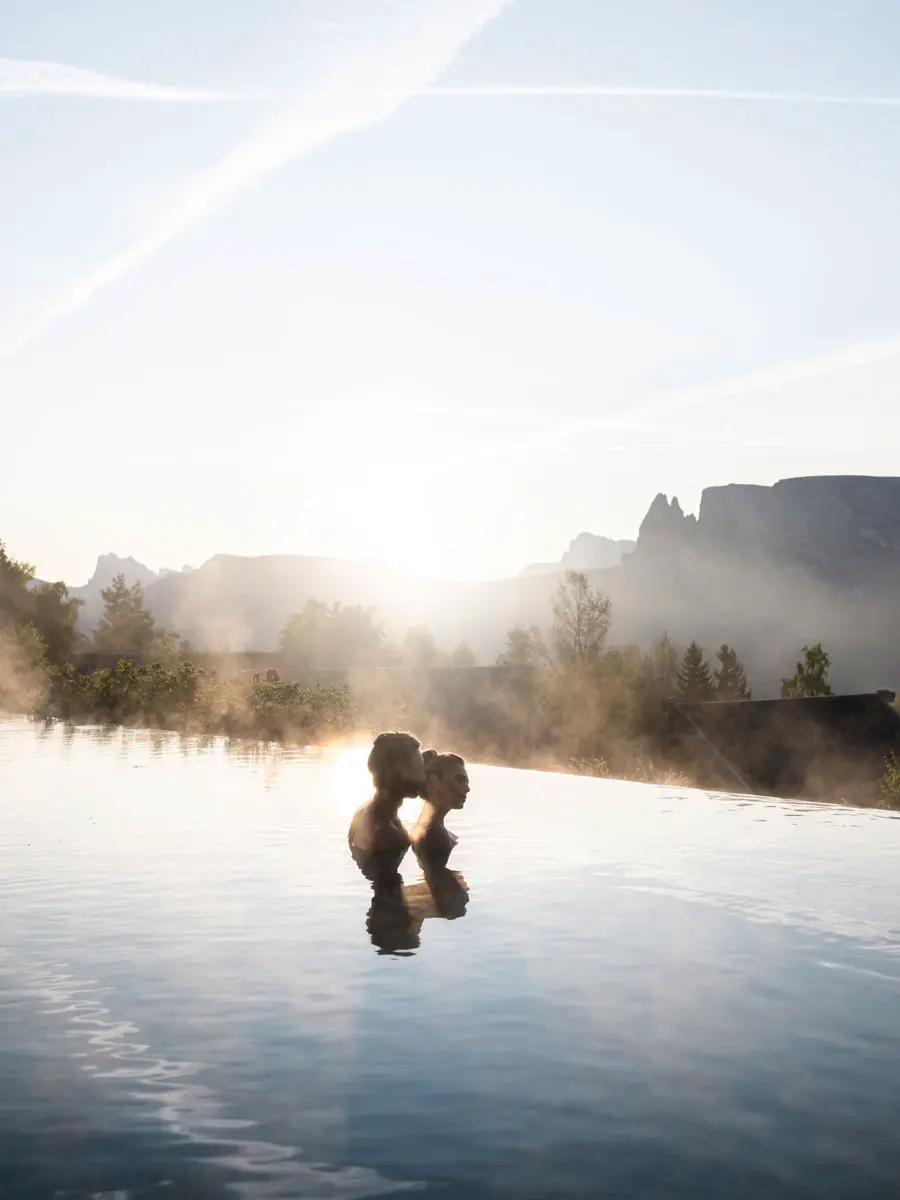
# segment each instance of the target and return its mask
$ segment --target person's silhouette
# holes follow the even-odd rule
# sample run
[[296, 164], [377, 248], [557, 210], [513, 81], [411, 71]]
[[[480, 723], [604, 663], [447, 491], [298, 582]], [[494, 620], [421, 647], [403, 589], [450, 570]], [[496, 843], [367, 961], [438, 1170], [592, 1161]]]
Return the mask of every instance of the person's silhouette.
[[[447, 869], [446, 862], [457, 840], [443, 824], [448, 812], [462, 808], [470, 787], [464, 762], [457, 754], [438, 755], [433, 749], [422, 754], [417, 740], [406, 733], [382, 733], [375, 740], [367, 763], [376, 787], [372, 799], [358, 809], [351, 822], [348, 837], [351, 855], [372, 886], [372, 899], [366, 915], [366, 928], [379, 954], [408, 954], [419, 947], [421, 926], [427, 918], [455, 919], [466, 914], [469, 890], [462, 876]], [[423, 872], [423, 880], [404, 886], [398, 871], [411, 840], [398, 816], [403, 800], [420, 795], [424, 798], [423, 810], [412, 833], [415, 852]]]
[[411, 919], [420, 926], [425, 919], [438, 917], [449, 920], [458, 919], [466, 914], [469, 898], [468, 886], [465, 879], [459, 872], [451, 871], [446, 867], [429, 863], [426, 859], [421, 859], [424, 870], [422, 879], [403, 888], [404, 902]]
[[445, 818], [451, 811], [463, 809], [470, 787], [464, 760], [456, 754], [440, 754], [433, 750], [427, 750], [422, 754], [426, 780], [423, 808], [410, 836], [414, 852], [423, 866], [426, 858], [432, 867], [445, 867], [458, 839], [445, 825]]
[[372, 883], [372, 899], [366, 917], [366, 927], [372, 943], [379, 954], [409, 954], [420, 945], [419, 932], [422, 923], [409, 909], [406, 902], [406, 891], [398, 874], [391, 878], [384, 878]]
[[424, 877], [415, 883], [404, 885], [399, 875], [372, 883], [372, 899], [366, 915], [366, 927], [372, 943], [379, 954], [408, 955], [420, 947], [421, 929], [425, 920], [435, 918], [453, 920], [465, 915], [469, 897], [466, 881], [459, 873], [427, 863]]
[[418, 741], [408, 733], [388, 732], [376, 736], [367, 764], [375, 785], [373, 798], [358, 809], [351, 821], [348, 837], [351, 853], [361, 870], [372, 882], [387, 885], [394, 878], [410, 844], [409, 836], [399, 819], [399, 810], [404, 800], [422, 795], [426, 782], [424, 764]]

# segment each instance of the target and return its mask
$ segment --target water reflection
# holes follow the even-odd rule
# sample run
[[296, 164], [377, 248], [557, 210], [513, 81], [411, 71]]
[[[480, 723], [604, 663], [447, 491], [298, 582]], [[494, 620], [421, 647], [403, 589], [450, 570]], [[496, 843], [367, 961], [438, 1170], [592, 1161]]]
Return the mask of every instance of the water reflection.
[[419, 931], [422, 923], [414, 919], [407, 906], [401, 877], [397, 874], [390, 878], [382, 878], [372, 884], [372, 899], [366, 915], [366, 929], [374, 946], [379, 954], [403, 956], [411, 953], [420, 946]]
[[423, 875], [414, 882], [405, 885], [399, 872], [379, 871], [369, 861], [365, 868], [358, 862], [361, 871], [371, 884], [372, 896], [366, 915], [365, 927], [378, 953], [403, 957], [411, 954], [420, 947], [422, 926], [427, 919], [455, 920], [465, 915], [469, 901], [469, 887], [463, 875], [420, 857]]
[[469, 901], [469, 890], [467, 882], [461, 873], [440, 866], [419, 881], [404, 887], [404, 901], [407, 908], [421, 924], [424, 920], [437, 917], [448, 920], [458, 919], [466, 914]]

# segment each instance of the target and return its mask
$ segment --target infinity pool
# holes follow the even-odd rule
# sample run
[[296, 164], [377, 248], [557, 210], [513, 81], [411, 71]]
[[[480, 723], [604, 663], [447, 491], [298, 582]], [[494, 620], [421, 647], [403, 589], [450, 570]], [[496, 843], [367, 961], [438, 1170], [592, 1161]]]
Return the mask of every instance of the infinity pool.
[[403, 866], [412, 918], [401, 945], [388, 939], [372, 913], [372, 893], [347, 852], [350, 813], [370, 792], [364, 753], [246, 752], [166, 735], [41, 729], [13, 721], [0, 726], [0, 1196], [16, 1197], [365, 1197], [405, 1191], [463, 1198], [897, 1197], [900, 1187], [900, 821], [889, 815], [803, 804], [756, 801], [551, 775], [474, 767], [470, 803], [453, 825], [461, 839], [450, 863], [465, 901], [443, 920], [410, 859]]

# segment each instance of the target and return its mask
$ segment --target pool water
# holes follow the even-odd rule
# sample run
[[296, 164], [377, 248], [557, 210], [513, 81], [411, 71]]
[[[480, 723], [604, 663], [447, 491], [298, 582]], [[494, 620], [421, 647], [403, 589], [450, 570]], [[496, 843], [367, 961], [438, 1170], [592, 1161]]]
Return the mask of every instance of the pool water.
[[896, 1197], [900, 1191], [900, 822], [892, 814], [664, 790], [598, 780], [474, 767], [467, 809], [449, 822], [459, 835], [445, 897], [431, 896], [410, 856], [401, 913], [373, 918], [373, 893], [348, 854], [346, 832], [351, 813], [369, 794], [364, 751], [303, 753], [127, 731], [45, 729], [16, 721], [0, 724], [0, 1196], [15, 1197], [361, 1197], [402, 1193], [523, 1200], [569, 1197]]

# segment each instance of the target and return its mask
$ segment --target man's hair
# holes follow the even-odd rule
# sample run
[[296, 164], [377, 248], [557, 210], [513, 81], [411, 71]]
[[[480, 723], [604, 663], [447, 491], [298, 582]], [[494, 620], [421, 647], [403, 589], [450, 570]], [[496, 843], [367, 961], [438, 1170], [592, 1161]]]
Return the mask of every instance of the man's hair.
[[406, 758], [419, 749], [420, 743], [413, 735], [403, 732], [383, 732], [376, 737], [368, 758], [368, 767], [376, 786], [380, 786], [385, 777], [398, 762]]
[[426, 775], [433, 775], [442, 776], [451, 769], [458, 766], [465, 767], [465, 760], [459, 755], [452, 753], [439, 753], [433, 749], [428, 749], [423, 752], [423, 759], [425, 767]]

